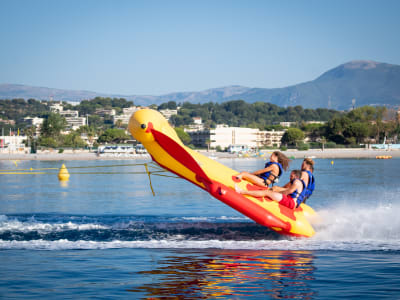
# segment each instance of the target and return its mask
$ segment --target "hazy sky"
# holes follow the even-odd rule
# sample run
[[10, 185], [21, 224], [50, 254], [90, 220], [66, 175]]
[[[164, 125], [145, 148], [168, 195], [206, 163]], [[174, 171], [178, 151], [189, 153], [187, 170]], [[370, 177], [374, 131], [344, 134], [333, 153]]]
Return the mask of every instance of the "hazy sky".
[[48, 0], [0, 0], [0, 83], [15, 83], [54, 88], [88, 90], [105, 93], [116, 93], [128, 95], [159, 95], [172, 92], [195, 91], [231, 85], [269, 88], [282, 87], [312, 80], [331, 68], [352, 60], [372, 60], [400, 65], [400, 1], [335, 0], [303, 1], [267, 1], [226, 1], [220, 0], [154, 1]]

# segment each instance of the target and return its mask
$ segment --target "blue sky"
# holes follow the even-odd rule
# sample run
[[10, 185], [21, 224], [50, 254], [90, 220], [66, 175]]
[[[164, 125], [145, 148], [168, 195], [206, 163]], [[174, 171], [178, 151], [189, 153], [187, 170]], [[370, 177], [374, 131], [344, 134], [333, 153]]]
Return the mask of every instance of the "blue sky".
[[64, 89], [89, 90], [98, 92], [131, 95], [159, 95], [173, 92], [196, 91], [232, 85], [267, 88], [283, 87], [315, 79], [325, 71], [352, 60], [371, 60], [400, 65], [400, 1], [337, 0], [325, 1], [233, 1], [216, 0], [212, 1], [156, 1], [48, 0], [0, 0], [0, 83], [13, 83]]

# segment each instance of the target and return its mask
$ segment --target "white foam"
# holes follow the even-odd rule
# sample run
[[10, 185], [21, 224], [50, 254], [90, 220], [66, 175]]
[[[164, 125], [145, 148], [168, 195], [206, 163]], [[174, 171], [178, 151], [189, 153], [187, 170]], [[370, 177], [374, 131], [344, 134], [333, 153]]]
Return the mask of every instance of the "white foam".
[[400, 219], [398, 215], [400, 211], [400, 204], [379, 204], [375, 206], [369, 205], [362, 206], [363, 203], [358, 202], [357, 204], [342, 204], [338, 206], [320, 211], [318, 213], [322, 220], [321, 224], [316, 226], [316, 234], [315, 239], [322, 241], [340, 241], [347, 242], [351, 241], [368, 242], [388, 242], [400, 240]]
[[81, 231], [85, 230], [102, 229], [108, 229], [109, 227], [98, 224], [77, 224], [72, 222], [60, 223], [45, 223], [37, 221], [33, 218], [31, 218], [27, 221], [22, 222], [16, 219], [10, 218], [6, 216], [2, 215], [0, 218], [0, 234], [6, 231], [19, 232], [23, 232], [25, 233], [35, 231], [42, 233], [54, 232], [58, 232], [72, 230], [76, 230]]
[[147, 241], [122, 241], [118, 240], [105, 242], [106, 241], [86, 241], [82, 240], [76, 241], [71, 241], [63, 239], [54, 241], [42, 240], [20, 241], [8, 241], [0, 240], [0, 249], [18, 249], [41, 250], [61, 250], [84, 249], [88, 250], [93, 249], [135, 248], [168, 249], [206, 249], [210, 248], [225, 249], [268, 250], [328, 250], [351, 251], [371, 251], [394, 250], [400, 250], [400, 242], [350, 242], [326, 241], [321, 242], [315, 239], [303, 239], [274, 241], [268, 240], [246, 241], [221, 241], [217, 240], [199, 241], [189, 241], [178, 238], [176, 239], [153, 240]]
[[248, 220], [250, 219], [245, 216], [229, 216], [211, 217], [202, 216], [199, 216], [195, 217], [182, 217], [183, 220], [194, 221], [213, 221], [217, 220], [232, 221], [243, 221]]
[[[272, 250], [324, 250], [357, 251], [391, 250], [400, 251], [400, 219], [397, 214], [400, 210], [400, 203], [377, 203], [373, 205], [369, 202], [356, 201], [346, 202], [341, 201], [340, 204], [332, 203], [332, 207], [327, 207], [317, 212], [322, 220], [321, 224], [315, 226], [316, 232], [315, 237], [300, 239], [239, 241], [235, 240], [188, 240], [181, 236], [173, 236], [160, 240], [126, 241], [117, 240], [113, 241], [88, 241], [84, 240], [72, 241], [62, 239], [54, 241], [40, 239], [23, 241], [0, 240], [0, 249], [30, 249], [34, 250], [93, 249], [132, 248], [181, 248], [185, 249], [192, 248], [205, 249], [210, 248], [233, 249]], [[0, 233], [5, 231], [20, 232], [28, 232], [32, 231], [49, 232], [71, 230], [115, 229], [116, 223], [110, 227], [94, 223], [80, 224], [71, 222], [63, 223], [48, 223], [38, 222], [33, 218], [23, 221], [0, 215]], [[116, 226], [124, 228], [132, 223], [128, 222]], [[202, 216], [191, 220], [203, 220]], [[225, 219], [232, 219], [230, 216]]]

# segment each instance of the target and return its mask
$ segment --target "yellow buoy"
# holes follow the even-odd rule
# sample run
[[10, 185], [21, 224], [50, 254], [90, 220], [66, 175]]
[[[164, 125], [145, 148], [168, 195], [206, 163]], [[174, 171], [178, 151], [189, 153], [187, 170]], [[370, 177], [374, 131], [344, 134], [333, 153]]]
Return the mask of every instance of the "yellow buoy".
[[68, 181], [70, 176], [70, 175], [67, 169], [63, 163], [58, 174], [58, 177], [60, 181]]
[[331, 165], [335, 164], [334, 163], [333, 159], [331, 162]]

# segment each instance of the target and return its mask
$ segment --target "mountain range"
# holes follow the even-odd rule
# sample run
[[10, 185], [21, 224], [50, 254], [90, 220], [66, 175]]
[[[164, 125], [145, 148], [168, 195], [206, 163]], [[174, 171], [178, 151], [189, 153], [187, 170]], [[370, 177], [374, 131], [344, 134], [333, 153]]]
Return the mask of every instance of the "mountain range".
[[327, 71], [314, 80], [282, 88], [252, 88], [241, 86], [232, 86], [210, 89], [198, 92], [179, 92], [156, 96], [105, 94], [88, 91], [58, 89], [15, 84], [0, 84], [0, 99], [29, 98], [40, 100], [57, 100], [78, 102], [82, 100], [98, 97], [124, 98], [132, 101], [137, 105], [161, 104], [169, 101], [198, 103], [215, 102], [219, 103], [231, 100], [243, 100], [250, 103], [259, 101], [272, 103], [282, 107], [300, 105], [306, 108], [317, 108], [348, 109], [352, 106], [375, 105], [383, 105], [397, 108], [400, 104], [400, 66], [391, 64], [362, 60], [349, 62]]

